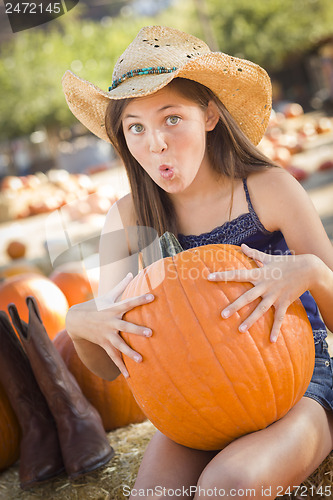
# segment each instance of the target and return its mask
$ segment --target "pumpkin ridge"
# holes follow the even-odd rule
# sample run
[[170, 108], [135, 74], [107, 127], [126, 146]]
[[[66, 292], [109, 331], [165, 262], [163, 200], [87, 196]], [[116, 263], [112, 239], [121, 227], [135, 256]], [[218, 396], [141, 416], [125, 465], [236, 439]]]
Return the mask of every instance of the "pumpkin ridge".
[[[219, 368], [223, 368], [223, 372], [236, 394], [241, 406], [244, 408], [244, 404], [241, 398], [237, 392], [235, 390], [233, 383], [230, 379], [229, 375], [227, 375], [226, 371], [222, 366], [208, 338], [207, 337], [207, 342], [210, 344], [212, 349], [214, 353], [214, 355], [218, 362]], [[241, 259], [238, 259], [240, 253], [237, 247], [232, 249], [233, 251], [233, 255], [237, 261], [241, 261], [241, 263], [245, 268], [244, 263]], [[211, 270], [202, 258], [200, 258], [200, 261], [207, 270], [207, 274], [212, 271]], [[231, 301], [230, 296], [226, 295], [225, 291], [220, 289], [220, 292], [224, 295], [228, 302], [229, 304]], [[225, 255], [227, 254], [226, 250], [223, 244], [219, 245], [218, 245]], [[251, 420], [253, 424], [255, 424], [255, 420], [251, 417]], [[200, 295], [200, 291], [198, 289], [197, 291], [198, 295]], [[239, 313], [237, 313], [237, 316], [240, 317]], [[201, 250], [204, 252], [204, 248]], [[244, 256], [241, 253], [242, 257]], [[248, 413], [247, 410], [246, 413]]]
[[[199, 419], [203, 421], [204, 425], [207, 426], [208, 424], [207, 420], [205, 416], [201, 414], [200, 409], [193, 408], [193, 403], [185, 397], [181, 390], [176, 386], [179, 393], [184, 401], [186, 401], [187, 405], [191, 407], [192, 411], [196, 410], [195, 411]], [[177, 281], [184, 297], [184, 299], [189, 305], [189, 301], [187, 295], [184, 290], [181, 280], [177, 272]], [[203, 331], [202, 327], [193, 310], [193, 318], [200, 327], [201, 331]], [[170, 262], [177, 268], [175, 261], [177, 256], [172, 256]], [[222, 431], [214, 427], [213, 423], [209, 422], [209, 426], [218, 432]], [[170, 317], [172, 317], [176, 328], [181, 332], [181, 331], [172, 315], [170, 313]], [[167, 371], [166, 372], [168, 375], [174, 386], [175, 386], [175, 382]], [[182, 334], [180, 336], [184, 341], [185, 347], [186, 349], [186, 342]], [[227, 437], [232, 437], [224, 432], [223, 435]], [[169, 311], [170, 311], [169, 301], [165, 300], [168, 305]], [[184, 425], [184, 423], [182, 420], [181, 424]], [[166, 292], [164, 298], [166, 300]], [[164, 285], [163, 287], [164, 291], [165, 289]], [[210, 392], [212, 392], [210, 388]]]
[[[243, 402], [235, 390], [232, 382], [226, 372], [226, 371], [219, 361], [219, 360], [212, 345], [210, 340], [205, 336], [205, 341], [209, 346], [214, 358], [216, 361], [216, 365], [218, 370], [223, 373], [225, 379], [228, 383], [229, 387], [236, 395], [240, 406], [246, 418], [248, 416], [247, 412]], [[179, 279], [181, 287], [183, 291], [184, 295], [187, 299], [188, 304], [195, 318], [200, 326], [201, 332], [206, 332], [196, 314], [192, 304], [190, 300], [190, 294], [186, 293], [184, 286], [180, 279]], [[227, 418], [231, 421], [234, 419], [233, 414], [226, 411], [228, 409], [223, 408], [224, 412], [227, 416]], [[208, 267], [200, 255], [200, 262], [204, 267], [210, 271]], [[203, 296], [200, 291], [194, 284], [197, 295]], [[215, 399], [216, 399], [216, 395], [209, 385], [209, 389]], [[256, 424], [252, 417], [249, 418], [254, 426]], [[177, 257], [175, 255], [175, 260]], [[178, 273], [179, 278], [180, 273]], [[235, 412], [237, 411], [235, 408]]]
[[[251, 341], [251, 350], [256, 352], [259, 357], [256, 364], [259, 364], [259, 358], [265, 370], [261, 369], [260, 372], [260, 379], [264, 374], [265, 378], [264, 382], [261, 380], [262, 385], [260, 390], [265, 390], [270, 389], [270, 395], [275, 398], [274, 389], [274, 385], [270, 375], [267, 371], [267, 365], [264, 360], [262, 353], [253, 335], [249, 331], [248, 341]], [[251, 416], [252, 421], [258, 426], [258, 419]], [[275, 409], [274, 414], [277, 415], [277, 411], [276, 400], [275, 402]], [[250, 406], [247, 406], [247, 413], [250, 413]], [[245, 333], [238, 335], [246, 335]], [[262, 416], [259, 413], [258, 417]], [[265, 421], [265, 425], [267, 425], [266, 420]], [[256, 407], [252, 410], [255, 411]], [[236, 393], [236, 389], [234, 388], [234, 389]], [[242, 396], [244, 397], [244, 393]], [[241, 354], [241, 349], [240, 352]]]
[[[298, 318], [298, 320], [300, 324], [300, 326], [303, 322], [304, 321], [300, 319], [302, 318]], [[301, 391], [298, 391], [298, 393], [294, 397], [299, 399], [299, 393]], [[298, 373], [297, 372], [298, 380], [300, 379], [300, 374]], [[315, 349], [314, 344], [314, 339], [313, 342], [313, 350]], [[307, 315], [306, 317], [306, 321], [309, 321]], [[299, 368], [299, 362], [297, 365], [297, 368]], [[308, 385], [310, 382], [310, 378], [308, 381]], [[292, 310], [295, 307], [294, 304]], [[305, 311], [304, 309], [304, 314], [306, 314]], [[304, 359], [303, 362], [304, 364]], [[304, 385], [304, 382], [303, 383]], [[305, 389], [306, 391], [306, 388]]]
[[[190, 406], [194, 411], [193, 406], [185, 397], [180, 389], [175, 383], [168, 370], [168, 363], [163, 363], [163, 357], [161, 361], [159, 354], [154, 348], [153, 343], [148, 341], [151, 339], [141, 339], [147, 341], [146, 343], [149, 347], [150, 354], [157, 354], [156, 359], [159, 359], [159, 368], [164, 374], [164, 378], [168, 380], [175, 390], [181, 400], [185, 401], [187, 406]], [[179, 429], [184, 428], [186, 422], [184, 422], [181, 415], [178, 417], [172, 413], [165, 404], [163, 404], [155, 395], [155, 404], [159, 404], [160, 411], [162, 410], [170, 415], [172, 420], [178, 422]], [[155, 293], [151, 284], [154, 279], [150, 279], [149, 272], [150, 271], [149, 266], [145, 269], [140, 281], [139, 279], [134, 289], [134, 296], [138, 295], [138, 290], [143, 280], [149, 287], [151, 293]], [[156, 410], [149, 415], [149, 420], [154, 424], [156, 418], [155, 416]], [[145, 315], [144, 308], [139, 307], [141, 312], [140, 319], [143, 319], [142, 323], [145, 323]], [[144, 401], [142, 398], [135, 396], [144, 412]], [[206, 421], [200, 414], [200, 413], [197, 409], [196, 412], [203, 425], [207, 425]], [[129, 384], [134, 394], [135, 394], [135, 383], [129, 380]], [[164, 289], [163, 282], [159, 285], [162, 287], [164, 294], [163, 299], [166, 299], [165, 289]], [[179, 330], [171, 313], [169, 316], [175, 324], [175, 327]], [[191, 433], [196, 436], [196, 434], [191, 427]], [[166, 300], [163, 302], [169, 306], [169, 302]], [[163, 259], [171, 262], [172, 258]], [[200, 433], [198, 432], [197, 436], [200, 437]], [[150, 316], [153, 314], [151, 309]], [[172, 439], [173, 439], [173, 436], [168, 436]], [[149, 356], [149, 352], [145, 354]], [[130, 364], [132, 362], [128, 360]], [[147, 374], [147, 380], [149, 377]]]
[[[294, 362], [294, 359], [291, 354], [288, 341], [284, 338], [285, 341], [287, 352], [290, 358], [293, 372], [293, 398], [291, 404], [292, 404], [296, 403], [294, 402], [299, 399], [299, 391], [295, 394], [295, 390], [296, 384], [303, 386], [297, 381], [301, 378], [298, 376], [300, 375], [295, 372], [295, 367], [299, 367], [299, 356]], [[289, 314], [293, 314], [294, 304], [293, 302], [288, 308], [287, 312], [289, 312]], [[298, 328], [300, 332], [302, 329], [302, 322], [301, 318], [297, 317], [298, 323], [299, 323]], [[300, 350], [296, 353], [300, 356]], [[290, 325], [287, 325], [289, 328], [290, 329]], [[289, 337], [286, 338], [289, 339]]]
[[[289, 327], [284, 322], [281, 326], [280, 333], [280, 337], [278, 340], [279, 344], [283, 343], [285, 353], [288, 358], [290, 370], [288, 372], [289, 376], [292, 379], [291, 384], [287, 384], [292, 386], [292, 396], [288, 402], [288, 407], [291, 408], [293, 404], [294, 399], [295, 385], [295, 377], [294, 364], [289, 351], [284, 334], [284, 330]], [[273, 381], [272, 377], [275, 375], [275, 372], [269, 369], [269, 363], [267, 362], [264, 364], [267, 368], [267, 373], [269, 376], [272, 383], [272, 389], [273, 387], [272, 395], [274, 399], [276, 413], [275, 420], [278, 415], [282, 416], [281, 403], [279, 405], [276, 396], [277, 383]], [[274, 357], [278, 356], [281, 361], [283, 366], [286, 367], [285, 359], [281, 352], [281, 348], [276, 350]], [[282, 406], [286, 406], [284, 398]], [[261, 358], [263, 357], [259, 349]], [[272, 313], [275, 314], [275, 311]], [[275, 308], [271, 308], [272, 310]]]
[[[189, 299], [189, 294], [187, 294], [185, 290], [181, 279], [180, 278], [180, 273], [177, 273], [177, 278], [180, 288], [189, 308], [193, 314], [193, 318], [197, 323], [200, 327], [201, 332], [204, 334], [206, 343], [209, 344], [211, 352], [212, 352], [217, 362], [218, 368], [220, 364], [212, 346], [210, 341], [206, 337], [205, 330], [199, 320]], [[208, 425], [215, 430], [221, 435], [221, 429], [215, 428], [214, 422], [208, 422], [206, 416], [204, 416], [199, 412], [200, 416], [204, 421], [206, 426]], [[177, 262], [181, 259], [177, 258], [178, 254], [171, 257], [174, 265], [178, 270]], [[206, 384], [205, 387], [208, 388], [214, 399], [216, 399], [216, 395], [213, 391], [210, 385]], [[232, 420], [232, 417], [225, 409], [224, 412], [229, 420]], [[230, 434], [227, 434], [224, 430], [223, 435], [229, 438], [234, 437]], [[194, 406], [190, 403], [192, 408]], [[201, 260], [200, 258], [200, 262], [204, 262]], [[231, 384], [230, 380], [228, 379], [230, 383]]]
[[[271, 396], [273, 399], [275, 407], [274, 414], [274, 420], [276, 420], [278, 412], [277, 408], [277, 404], [275, 392], [275, 388], [270, 371], [268, 369], [268, 364], [265, 362], [264, 357], [260, 349], [252, 335], [251, 336], [252, 340], [253, 339], [254, 346], [255, 346], [262, 362], [265, 368], [265, 370], [271, 391]], [[266, 426], [268, 425], [266, 422]]]
[[[274, 398], [275, 406], [275, 417], [277, 414], [277, 406], [275, 398], [274, 384], [273, 384], [271, 376], [267, 369], [267, 365], [264, 361], [263, 356], [259, 347], [254, 337], [250, 335], [251, 341], [252, 339], [254, 349], [259, 353], [260, 357], [265, 368], [265, 375], [267, 371], [267, 382], [270, 388], [272, 394]], [[253, 267], [250, 260], [236, 247], [232, 249], [232, 253], [235, 260], [241, 264], [241, 268], [245, 268], [250, 269]], [[242, 398], [245, 394], [239, 394], [236, 388], [231, 381], [229, 375], [228, 377], [227, 372], [224, 368], [224, 373], [231, 384], [233, 388], [234, 392], [238, 399], [242, 407], [245, 408]], [[250, 409], [247, 405], [246, 410], [246, 416], [252, 423], [257, 429], [258, 425], [258, 420], [250, 413]], [[225, 249], [224, 245], [219, 245], [223, 251], [226, 256], [230, 252]], [[211, 271], [202, 258], [199, 260], [203, 263], [209, 272]], [[224, 294], [229, 303], [231, 300], [229, 296], [223, 291]], [[267, 427], [267, 418], [264, 423]], [[237, 312], [238, 319], [241, 315]], [[197, 291], [198, 295], [200, 295], [200, 291]], [[219, 368], [222, 368], [222, 365], [220, 364]], [[199, 246], [198, 248], [193, 250], [198, 250]], [[253, 407], [253, 412], [255, 409]]]
[[[267, 364], [266, 364], [262, 353], [255, 338], [249, 328], [250, 337], [252, 341], [252, 347], [256, 350], [259, 355], [263, 365], [265, 367], [265, 371], [266, 379], [271, 391], [272, 397], [273, 395], [275, 406], [275, 419], [277, 414], [277, 407], [274, 388], [274, 385], [272, 381], [271, 373], [267, 369]], [[256, 265], [255, 261], [251, 260], [246, 256], [243, 253], [237, 246], [233, 246], [233, 255], [236, 259], [236, 260], [241, 262], [243, 268], [248, 269], [253, 269], [252, 263], [253, 261]], [[257, 420], [251, 416], [252, 422], [258, 425]], [[224, 246], [224, 252], [227, 258], [228, 251]], [[241, 315], [237, 311], [238, 318], [240, 319]], [[249, 412], [251, 408], [247, 407], [247, 411]], [[227, 297], [229, 302], [230, 302], [229, 296]], [[267, 422], [264, 424], [267, 426]]]
[[[291, 399], [289, 403], [290, 407], [291, 407], [295, 399], [295, 371], [294, 366], [296, 365], [293, 362], [290, 351], [288, 348], [286, 340], [284, 334], [284, 326], [282, 323], [280, 330], [280, 334], [283, 340], [284, 345], [285, 347], [286, 355], [288, 356], [289, 360], [291, 366], [290, 375], [292, 378], [292, 392]], [[275, 399], [276, 402], [276, 395], [274, 395]]]

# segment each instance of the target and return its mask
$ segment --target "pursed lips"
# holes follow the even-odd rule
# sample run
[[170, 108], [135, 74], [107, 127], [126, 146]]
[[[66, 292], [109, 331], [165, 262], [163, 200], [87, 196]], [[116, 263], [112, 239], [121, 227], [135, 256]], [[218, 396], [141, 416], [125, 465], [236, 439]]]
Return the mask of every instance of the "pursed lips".
[[168, 165], [164, 164], [159, 166], [159, 171], [161, 175], [164, 179], [171, 179], [174, 177], [175, 173], [173, 167], [172, 167]]
[[159, 170], [162, 171], [164, 171], [173, 170], [173, 166], [172, 168], [171, 166], [166, 164], [163, 164], [159, 166]]

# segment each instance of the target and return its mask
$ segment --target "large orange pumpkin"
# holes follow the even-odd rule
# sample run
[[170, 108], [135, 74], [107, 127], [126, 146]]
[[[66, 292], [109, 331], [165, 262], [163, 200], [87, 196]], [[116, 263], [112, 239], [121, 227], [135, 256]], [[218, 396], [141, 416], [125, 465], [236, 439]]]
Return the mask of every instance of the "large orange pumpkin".
[[138, 423], [144, 421], [146, 418], [136, 402], [123, 376], [119, 375], [114, 381], [106, 381], [92, 373], [81, 361], [77, 354], [72, 341], [67, 333], [64, 329], [54, 339], [54, 344], [64, 360], [68, 368], [76, 379], [83, 393], [93, 406], [97, 409], [101, 416], [105, 430], [110, 431], [127, 425], [131, 423]]
[[21, 436], [20, 427], [15, 414], [12, 408], [5, 392], [1, 384], [0, 385], [0, 471], [1, 471], [12, 465], [19, 458], [19, 448]]
[[277, 343], [271, 343], [269, 338], [274, 312], [272, 308], [245, 333], [239, 333], [238, 328], [241, 323], [253, 310], [260, 300], [246, 306], [228, 319], [223, 319], [220, 313], [228, 304], [252, 287], [251, 283], [223, 282], [209, 282], [206, 276], [211, 272], [242, 268], [252, 269], [258, 266], [255, 262], [244, 255], [239, 247], [228, 245], [209, 245], [181, 252], [175, 256], [162, 259], [154, 263], [138, 274], [127, 287], [122, 298], [134, 297], [151, 291], [155, 297], [153, 302], [132, 309], [123, 317], [127, 321], [152, 328], [153, 334], [151, 338], [123, 333], [125, 341], [143, 356], [143, 363], [136, 363], [124, 355], [125, 362], [130, 375], [128, 382], [137, 401], [147, 416], [158, 429], [173, 440], [186, 446], [204, 450], [220, 449], [239, 436], [264, 428], [284, 415], [303, 395], [310, 381], [314, 365], [314, 344], [312, 330], [305, 311], [299, 299], [288, 308]]
[[47, 332], [51, 339], [62, 329], [65, 327], [65, 319], [68, 309], [68, 304], [66, 298], [63, 293], [51, 280], [44, 276], [36, 274], [30, 273], [11, 277], [3, 281], [0, 285], [0, 309], [6, 311], [9, 303], [14, 303], [18, 310], [20, 316], [24, 321], [28, 322], [28, 310], [25, 300], [28, 295], [34, 296], [38, 304], [42, 320]]

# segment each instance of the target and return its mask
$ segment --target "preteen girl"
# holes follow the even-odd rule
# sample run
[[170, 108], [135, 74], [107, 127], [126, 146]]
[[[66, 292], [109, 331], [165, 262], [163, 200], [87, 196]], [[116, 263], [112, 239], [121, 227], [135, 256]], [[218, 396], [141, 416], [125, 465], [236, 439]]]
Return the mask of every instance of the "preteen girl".
[[146, 295], [122, 301], [119, 297], [137, 270], [138, 253], [141, 249], [133, 228], [150, 227], [160, 236], [166, 231], [174, 233], [184, 249], [214, 243], [239, 244], [245, 254], [261, 263], [260, 271], [244, 270], [231, 277], [226, 273], [215, 273], [211, 280], [235, 280], [251, 282], [254, 286], [221, 312], [223, 318], [230, 316], [246, 304], [260, 297], [261, 302], [240, 327], [241, 332], [248, 330], [269, 307], [275, 307], [275, 319], [269, 339], [276, 342], [287, 307], [300, 296], [312, 326], [316, 353], [316, 364], [311, 382], [304, 396], [283, 418], [264, 429], [241, 437], [218, 452], [190, 449], [176, 443], [157, 431], [146, 450], [132, 495], [147, 498], [201, 498], [209, 488], [211, 498], [219, 498], [219, 489], [236, 498], [244, 497], [246, 490], [257, 498], [275, 498], [284, 488], [297, 486], [315, 470], [333, 448], [333, 385], [332, 362], [327, 348], [325, 324], [333, 331], [333, 249], [319, 218], [305, 190], [289, 173], [275, 165], [256, 148], [264, 133], [271, 111], [271, 85], [267, 73], [254, 63], [224, 54], [211, 52], [203, 41], [171, 28], [155, 26], [143, 28], [119, 59], [115, 67], [109, 91], [104, 91], [68, 72], [64, 76], [63, 85], [69, 107], [79, 120], [98, 136], [112, 143], [119, 153], [127, 170], [131, 192], [114, 204], [107, 215], [100, 245], [100, 285], [98, 299], [71, 307], [67, 317], [67, 327], [82, 360], [94, 372], [109, 380], [121, 373], [128, 376], [123, 358], [130, 357], [138, 362], [143, 361], [140, 353], [133, 351], [118, 334], [121, 330], [136, 335], [152, 336], [150, 325], [134, 325], [122, 320], [125, 311], [155, 299]]

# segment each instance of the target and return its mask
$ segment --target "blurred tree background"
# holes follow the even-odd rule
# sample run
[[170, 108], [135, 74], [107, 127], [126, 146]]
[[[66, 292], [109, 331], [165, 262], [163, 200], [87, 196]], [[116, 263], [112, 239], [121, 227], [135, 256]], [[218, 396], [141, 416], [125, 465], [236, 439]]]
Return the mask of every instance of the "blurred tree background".
[[[152, 11], [144, 0], [108, 2], [113, 8], [109, 15], [99, 19], [86, 18], [84, 1], [64, 16], [40, 28], [23, 31], [12, 36], [0, 45], [0, 106], [1, 112], [0, 139], [7, 139], [30, 133], [42, 126], [49, 130], [73, 124], [75, 120], [67, 108], [60, 84], [63, 73], [68, 69], [106, 90], [112, 79], [112, 68], [117, 58], [142, 26], [149, 24], [161, 24], [173, 26], [205, 39], [213, 50], [219, 50], [257, 62], [270, 71], [279, 68], [288, 54], [303, 51], [324, 36], [331, 35], [333, 31], [333, 0], [232, 0], [174, 0], [169, 8]], [[149, 2], [155, 6], [160, 2]], [[164, 7], [170, 2], [162, 2]]]
[[333, 2], [328, 0], [254, 0], [250, 2], [246, 0], [234, 0], [230, 2], [223, 0], [195, 0], [199, 3], [206, 4], [207, 15], [212, 21], [218, 44], [221, 51], [254, 61], [269, 70], [274, 70], [281, 66], [285, 58], [288, 54], [306, 50], [322, 37], [333, 33]]

